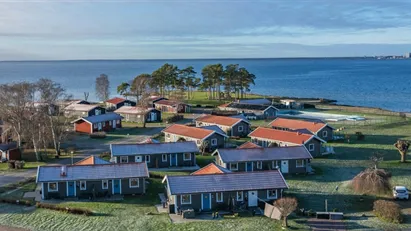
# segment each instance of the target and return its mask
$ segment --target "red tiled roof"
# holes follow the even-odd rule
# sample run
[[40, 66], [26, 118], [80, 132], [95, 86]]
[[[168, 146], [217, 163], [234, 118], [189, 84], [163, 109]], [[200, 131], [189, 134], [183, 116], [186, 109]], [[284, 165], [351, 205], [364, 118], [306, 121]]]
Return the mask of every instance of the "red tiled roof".
[[109, 164], [110, 162], [104, 160], [98, 157], [91, 155], [93, 156], [90, 156], [79, 161], [73, 164], [76, 165], [86, 165], [103, 164]]
[[286, 131], [268, 128], [260, 127], [259, 127], [249, 134], [250, 138], [251, 137], [261, 138], [271, 140], [280, 141], [297, 144], [303, 144], [314, 136], [314, 135], [310, 134], [306, 134], [299, 132], [290, 131]]
[[223, 104], [218, 106], [219, 107], [226, 107], [230, 105], [232, 103], [227, 103]]
[[281, 118], [277, 118], [270, 123], [270, 126], [277, 127], [287, 128], [295, 130], [302, 129], [306, 129], [313, 133], [316, 133], [327, 124], [321, 121], [308, 121], [291, 119]]
[[164, 100], [160, 100], [154, 103], [155, 104], [157, 104], [169, 106], [174, 106], [180, 104], [184, 104], [184, 103], [176, 101], [163, 99]]
[[123, 106], [118, 109], [114, 111], [115, 113], [132, 114], [144, 114], [154, 109], [152, 108], [137, 107], [133, 106]]
[[227, 169], [227, 171], [223, 171], [222, 168], [213, 163], [210, 163], [204, 167], [190, 174], [191, 175], [198, 175], [215, 174], [223, 174], [229, 172]]
[[118, 104], [125, 101], [125, 99], [123, 98], [117, 97], [115, 97], [106, 101], [105, 102], [113, 104]]
[[165, 132], [175, 134], [177, 135], [189, 137], [197, 139], [203, 139], [213, 133], [214, 131], [201, 128], [193, 127], [177, 124], [173, 124], [162, 131]]
[[222, 116], [210, 115], [206, 115], [196, 119], [196, 121], [221, 125], [228, 126], [232, 126], [242, 120], [239, 118], [235, 118]]
[[255, 148], [262, 148], [262, 147], [256, 144], [249, 141], [243, 144], [236, 148], [240, 149], [244, 149]]

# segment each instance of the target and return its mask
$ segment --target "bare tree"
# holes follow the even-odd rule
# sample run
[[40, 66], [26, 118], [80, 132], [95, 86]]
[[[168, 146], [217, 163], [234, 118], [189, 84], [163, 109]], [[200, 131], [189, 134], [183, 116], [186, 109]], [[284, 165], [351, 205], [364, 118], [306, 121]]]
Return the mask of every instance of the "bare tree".
[[379, 169], [378, 168], [379, 163], [383, 161], [384, 157], [383, 159], [383, 154], [379, 152], [375, 152], [371, 155], [370, 160], [375, 170]]
[[55, 153], [58, 157], [61, 153], [61, 144], [67, 136], [69, 127], [69, 122], [68, 118], [64, 116], [63, 108], [59, 107], [55, 108], [54, 106], [57, 102], [62, 100], [64, 101], [68, 100], [72, 97], [66, 94], [65, 89], [59, 84], [49, 79], [40, 79], [37, 83], [37, 88], [40, 95], [40, 102], [45, 105], [46, 105], [41, 112], [42, 112], [42, 117], [45, 118], [44, 121], [49, 121], [45, 124], [48, 129], [51, 135], [53, 146], [55, 150]]
[[397, 141], [394, 145], [397, 149], [399, 152], [401, 156], [401, 162], [404, 163], [406, 162], [406, 156], [409, 148], [411, 144], [411, 142], [406, 140], [397, 140]]
[[204, 140], [201, 144], [199, 148], [202, 155], [204, 155], [207, 150], [208, 146], [209, 146], [209, 142], [206, 140]]
[[274, 202], [274, 206], [278, 208], [281, 213], [281, 216], [283, 220], [283, 222], [282, 226], [284, 227], [288, 227], [288, 217], [291, 213], [295, 211], [298, 205], [297, 199], [296, 198], [288, 197], [284, 197], [279, 199]]
[[364, 193], [377, 195], [381, 194], [385, 194], [391, 190], [391, 186], [390, 182], [391, 174], [382, 169], [369, 168], [361, 172], [353, 178], [352, 183], [353, 188], [355, 192], [362, 194]]
[[150, 87], [151, 75], [147, 74], [143, 74], [139, 75], [134, 78], [130, 87], [130, 91], [132, 95], [136, 98], [137, 102], [137, 106], [141, 108], [143, 111], [143, 127], [146, 127], [146, 110], [144, 110], [148, 108], [149, 101], [149, 97], [152, 92], [154, 92], [154, 89]]
[[109, 91], [110, 83], [107, 75], [103, 74], [100, 75], [100, 76], [96, 78], [96, 95], [99, 100], [104, 101], [109, 99], [109, 95], [110, 95]]
[[84, 92], [84, 100], [87, 101], [88, 101], [89, 96], [89, 92]]

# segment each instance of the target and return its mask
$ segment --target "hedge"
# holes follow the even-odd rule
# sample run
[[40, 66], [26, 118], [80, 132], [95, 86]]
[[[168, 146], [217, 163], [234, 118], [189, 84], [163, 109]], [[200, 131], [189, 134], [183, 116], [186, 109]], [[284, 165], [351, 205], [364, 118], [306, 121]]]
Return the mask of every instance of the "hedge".
[[31, 206], [34, 205], [33, 201], [27, 200], [19, 200], [7, 198], [0, 198], [0, 203], [14, 204], [17, 205]]
[[391, 201], [383, 200], [378, 200], [374, 202], [373, 210], [376, 216], [383, 220], [394, 223], [400, 223], [404, 220], [403, 219], [400, 206], [396, 203]]
[[36, 205], [37, 208], [41, 208], [46, 209], [57, 211], [66, 212], [72, 214], [80, 215], [84, 215], [88, 216], [93, 215], [93, 213], [92, 211], [88, 209], [76, 208], [65, 207], [59, 206], [53, 204], [43, 203], [37, 202]]

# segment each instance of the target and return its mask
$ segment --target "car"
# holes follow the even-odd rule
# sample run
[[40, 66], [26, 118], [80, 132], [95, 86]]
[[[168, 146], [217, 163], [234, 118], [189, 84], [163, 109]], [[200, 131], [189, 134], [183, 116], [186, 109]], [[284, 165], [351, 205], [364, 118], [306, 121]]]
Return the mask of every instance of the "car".
[[409, 193], [408, 189], [404, 186], [395, 186], [393, 189], [393, 195], [394, 199], [403, 199], [408, 200], [409, 198]]

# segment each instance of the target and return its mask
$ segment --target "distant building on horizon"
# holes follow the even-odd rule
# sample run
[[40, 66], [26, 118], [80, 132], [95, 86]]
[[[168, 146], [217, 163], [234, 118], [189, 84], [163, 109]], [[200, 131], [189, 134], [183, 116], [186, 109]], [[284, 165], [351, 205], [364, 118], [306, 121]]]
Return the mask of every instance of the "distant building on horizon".
[[409, 52], [405, 54], [405, 58], [409, 58], [407, 59], [411, 58], [411, 52]]

